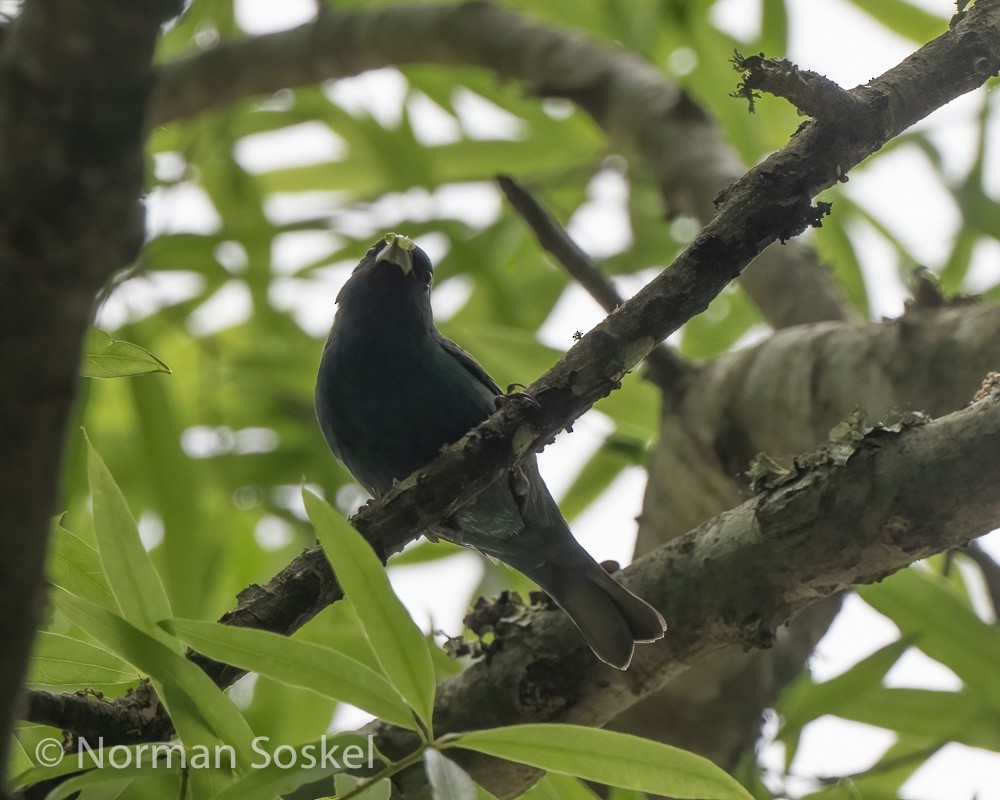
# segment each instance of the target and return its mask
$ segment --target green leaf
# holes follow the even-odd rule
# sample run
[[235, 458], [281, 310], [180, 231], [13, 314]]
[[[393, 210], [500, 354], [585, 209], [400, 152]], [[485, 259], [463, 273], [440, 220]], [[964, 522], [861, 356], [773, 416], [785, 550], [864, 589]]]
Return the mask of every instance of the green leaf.
[[95, 327], [90, 327], [85, 341], [81, 371], [83, 377], [96, 378], [109, 378], [134, 376], [158, 372], [172, 373], [169, 367], [142, 347], [128, 342], [114, 340], [107, 332]]
[[[389, 800], [392, 793], [392, 783], [387, 779], [382, 779], [371, 784], [361, 792], [354, 796], [354, 800]], [[336, 797], [342, 797], [354, 789], [364, 781], [370, 780], [370, 778], [360, 778], [345, 774], [336, 774], [335, 779], [335, 787]]]
[[435, 749], [429, 747], [424, 753], [424, 764], [433, 800], [477, 800], [477, 788], [469, 774], [454, 762]]
[[788, 12], [785, 0], [763, 0], [761, 7], [761, 19], [759, 49], [765, 53], [776, 55], [786, 53], [788, 49], [788, 35], [789, 25]]
[[347, 597], [355, 608], [374, 651], [386, 675], [429, 729], [432, 718], [435, 687], [434, 667], [425, 637], [393, 592], [385, 569], [371, 547], [357, 531], [324, 501], [306, 489], [303, 493], [306, 508], [324, 550]]
[[913, 567], [897, 573], [879, 584], [859, 588], [859, 595], [878, 611], [890, 618], [913, 643], [925, 653], [951, 669], [970, 688], [974, 689], [996, 709], [1000, 709], [1000, 682], [996, 679], [1000, 668], [1000, 628], [983, 622], [943, 579], [927, 570]]
[[1000, 711], [983, 703], [981, 696], [967, 689], [955, 692], [905, 688], [882, 688], [841, 706], [837, 712], [838, 716], [892, 730], [932, 739], [942, 742], [953, 741], [990, 750], [1000, 750]]
[[383, 677], [358, 661], [330, 648], [257, 629], [235, 627], [218, 623], [192, 620], [172, 620], [164, 626], [196, 650], [213, 659], [282, 681], [355, 706], [393, 724], [411, 729], [417, 729], [410, 711], [399, 692]]
[[137, 672], [117, 656], [98, 646], [67, 636], [42, 630], [37, 637], [32, 657], [29, 684], [34, 687], [43, 687], [64, 691], [91, 689], [108, 692], [134, 685], [139, 679]]
[[521, 796], [521, 800], [595, 800], [598, 796], [588, 788], [579, 780], [571, 776], [562, 775], [554, 772], [549, 772], [540, 779], [534, 786]]
[[683, 335], [681, 346], [682, 353], [689, 358], [702, 359], [718, 355], [731, 347], [754, 324], [762, 322], [762, 318], [758, 309], [738, 285], [731, 285], [713, 300], [705, 312], [688, 321], [683, 328]]
[[[8, 766], [8, 771], [10, 775], [17, 776], [24, 772], [33, 768], [33, 763], [26, 750], [21, 740], [21, 726], [19, 726], [17, 735], [10, 738], [11, 746], [11, 751], [10, 760]], [[12, 780], [12, 784], [16, 783], [17, 777]]]
[[608, 800], [647, 800], [646, 793], [630, 789], [623, 789], [619, 787], [612, 787], [608, 794]]
[[[166, 774], [180, 770], [180, 758], [173, 757], [170, 767], [165, 763], [152, 764], [153, 756], [148, 751], [150, 742], [136, 745], [115, 745], [115, 763], [123, 763], [123, 767], [100, 768], [102, 756], [107, 764], [107, 754], [104, 748], [81, 749], [78, 753], [67, 755], [59, 762], [51, 766], [37, 766], [17, 775], [13, 782], [13, 788], [20, 789], [44, 781], [86, 770], [80, 777], [91, 776], [83, 785], [94, 785], [111, 780], [116, 776], [130, 775], [137, 776], [141, 773], [147, 776]], [[73, 789], [59, 796], [67, 796], [72, 793]], [[124, 766], [126, 758], [131, 767]], [[47, 795], [45, 800], [51, 800], [52, 795]]]
[[[349, 765], [344, 763], [344, 750], [353, 746], [359, 747], [363, 753], [367, 753], [371, 743], [366, 737], [353, 733], [344, 733], [326, 737], [296, 748], [295, 767], [286, 766], [291, 755], [283, 753], [278, 761], [270, 753], [267, 758], [258, 755], [252, 770], [215, 796], [213, 800], [268, 800], [291, 793], [300, 786], [317, 781], [359, 762], [352, 760]], [[324, 751], [333, 751], [331, 759], [324, 757]]]
[[455, 746], [530, 765], [542, 769], [614, 786], [678, 798], [712, 798], [716, 800], [749, 800], [752, 796], [727, 773], [703, 757], [668, 745], [617, 732], [562, 724], [529, 724], [504, 727], [461, 734], [455, 742]]
[[597, 500], [608, 487], [621, 473], [627, 466], [636, 463], [631, 454], [615, 446], [610, 436], [594, 454], [576, 477], [564, 496], [559, 501], [560, 508], [566, 519], [571, 521]]
[[78, 596], [84, 597], [109, 610], [118, 610], [117, 603], [106, 580], [100, 556], [97, 550], [75, 535], [61, 526], [57, 526], [48, 565], [49, 578], [53, 585], [60, 587]]
[[874, 18], [891, 30], [917, 43], [922, 44], [935, 38], [947, 29], [948, 23], [946, 19], [925, 10], [906, 0], [880, 0], [876, 3], [853, 1], [858, 9]]
[[[199, 726], [211, 731], [218, 739], [233, 746], [242, 763], [246, 764], [252, 760], [250, 748], [253, 733], [240, 713], [205, 673], [192, 662], [120, 617], [84, 599], [59, 590], [55, 596], [57, 608], [77, 625], [126, 660], [161, 683], [166, 692], [161, 695], [182, 738], [190, 746], [202, 743], [202, 737], [194, 735]], [[186, 727], [193, 735], [185, 739]]]
[[853, 306], [867, 318], [869, 312], [869, 299], [862, 269], [854, 243], [848, 233], [848, 229], [856, 217], [850, 213], [850, 202], [845, 202], [841, 208], [840, 193], [834, 203], [840, 212], [824, 222], [823, 227], [813, 233], [816, 248], [822, 260], [831, 266]]
[[138, 529], [122, 493], [104, 462], [88, 439], [88, 472], [93, 504], [94, 527], [105, 575], [124, 618], [130, 623], [146, 633], [163, 638], [157, 622], [171, 617], [170, 605], [158, 575], [139, 537]]
[[862, 697], [869, 691], [881, 689], [881, 681], [899, 658], [912, 644], [907, 640], [899, 640], [884, 647], [854, 665], [842, 674], [821, 683], [814, 683], [807, 675], [790, 686], [783, 692], [778, 709], [783, 718], [782, 737], [793, 736], [809, 722], [825, 714], [836, 714], [841, 705]]
[[86, 796], [99, 797], [85, 790], [100, 787], [110, 789], [114, 798], [135, 779], [146, 777], [158, 777], [167, 772], [179, 772], [179, 769], [173, 769], [151, 765], [141, 765], [139, 766], [112, 767], [91, 770], [60, 783], [53, 791], [46, 795], [46, 800], [65, 800], [65, 798], [76, 797], [79, 791], [81, 800]]

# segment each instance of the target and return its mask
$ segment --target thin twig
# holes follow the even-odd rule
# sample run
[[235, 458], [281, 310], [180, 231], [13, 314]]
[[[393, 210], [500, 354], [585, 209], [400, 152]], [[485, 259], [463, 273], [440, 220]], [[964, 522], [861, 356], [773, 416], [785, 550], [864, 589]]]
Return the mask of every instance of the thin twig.
[[981, 546], [978, 542], [973, 542], [964, 552], [976, 563], [980, 570], [993, 606], [996, 616], [1000, 619], [1000, 565]]
[[[498, 175], [496, 179], [500, 188], [514, 209], [531, 229], [542, 248], [556, 259], [573, 278], [610, 314], [626, 301], [596, 263], [581, 249], [564, 228], [544, 207], [523, 184], [508, 175]], [[695, 368], [662, 342], [646, 356], [647, 376], [665, 392], [675, 394]]]

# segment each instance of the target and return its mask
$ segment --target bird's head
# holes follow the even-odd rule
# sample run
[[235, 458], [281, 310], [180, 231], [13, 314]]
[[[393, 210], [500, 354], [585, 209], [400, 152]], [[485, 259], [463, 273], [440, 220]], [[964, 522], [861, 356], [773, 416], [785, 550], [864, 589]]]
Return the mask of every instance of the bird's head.
[[433, 280], [433, 266], [427, 254], [407, 236], [389, 232], [368, 250], [337, 297], [341, 312], [346, 307], [353, 307], [359, 313], [388, 315], [401, 314], [408, 318], [411, 312], [430, 325], [430, 290]]

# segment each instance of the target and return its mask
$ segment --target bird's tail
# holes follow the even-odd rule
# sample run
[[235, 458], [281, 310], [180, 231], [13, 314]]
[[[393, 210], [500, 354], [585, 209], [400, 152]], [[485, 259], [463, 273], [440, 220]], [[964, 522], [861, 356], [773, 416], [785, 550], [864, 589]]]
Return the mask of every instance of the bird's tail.
[[570, 616], [597, 657], [606, 663], [619, 669], [626, 669], [630, 663], [636, 642], [651, 642], [662, 638], [666, 630], [666, 623], [662, 615], [650, 605], [620, 584], [581, 549], [582, 558], [574, 558], [572, 563], [555, 563], [548, 561], [525, 573], [541, 586]]

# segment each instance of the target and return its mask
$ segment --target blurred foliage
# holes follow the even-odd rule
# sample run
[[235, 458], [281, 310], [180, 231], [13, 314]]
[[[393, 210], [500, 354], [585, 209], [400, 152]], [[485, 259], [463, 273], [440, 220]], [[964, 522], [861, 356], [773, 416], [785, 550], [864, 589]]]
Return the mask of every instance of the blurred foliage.
[[[607, 229], [606, 271], [632, 288], [671, 261], [691, 236], [667, 221], [660, 197], [645, 171], [570, 103], [539, 98], [477, 70], [413, 66], [257, 98], [154, 131], [148, 144], [149, 238], [141, 258], [108, 289], [97, 321], [152, 369], [167, 363], [172, 373], [102, 381], [85, 379], [77, 415], [117, 480], [174, 617], [211, 621], [228, 609], [245, 586], [266, 581], [316, 538], [300, 498], [303, 482], [347, 513], [363, 499], [347, 473], [334, 462], [314, 422], [311, 388], [338, 289], [369, 244], [386, 230], [403, 230], [427, 248], [438, 265], [435, 299], [443, 331], [476, 355], [502, 385], [531, 383], [596, 320], [594, 306], [570, 302], [569, 278], [546, 256], [491, 183], [497, 172], [512, 173], [537, 191], [554, 214], [587, 240], [601, 240], [581, 224], [598, 211], [624, 223]], [[950, 741], [1000, 750], [1000, 701], [993, 678], [1000, 667], [996, 630], [971, 612], [964, 583], [915, 572], [865, 592], [865, 598], [897, 623], [905, 637], [824, 684], [804, 675], [780, 700], [781, 730], [789, 764], [803, 727], [829, 713], [894, 730], [899, 738], [871, 773], [819, 791], [813, 797], [890, 797], [935, 749]], [[863, 177], [900, 152], [922, 160], [960, 219], [948, 253], [928, 263], [898, 220], [847, 184], [827, 192], [835, 211], [810, 238], [860, 311], [874, 314], [872, 270], [898, 269], [901, 283], [918, 263], [938, 272], [943, 290], [1000, 296], [998, 187], [991, 182], [987, 136], [1000, 100], [981, 91], [971, 159], [959, 157], [952, 140], [928, 122], [899, 138], [855, 173]], [[727, 3], [708, 0], [511, 0], [504, 4], [533, 17], [635, 51], [663, 69], [710, 112], [748, 165], [783, 145], [800, 121], [786, 103], [765, 97], [754, 117], [728, 96], [738, 79], [728, 62], [733, 49], [781, 56], [790, 52], [792, 2], [762, 0], [755, 35], [736, 37], [726, 22]], [[50, 569], [53, 582], [81, 598], [52, 612], [35, 660], [32, 685], [56, 691], [90, 689], [117, 696], [151, 670], [138, 662], [177, 643], [120, 608], [121, 574], [110, 586], [101, 560], [109, 545], [95, 530], [86, 445], [74, 434], [66, 473], [64, 507]], [[264, 675], [245, 680], [230, 693], [241, 714], [214, 698], [198, 714], [183, 697], [210, 697], [207, 689], [180, 666], [173, 675], [154, 675], [194, 740], [240, 735], [238, 717], [256, 733], [299, 744], [326, 732], [337, 701]], [[596, 439], [563, 499], [570, 520], [592, 506], [626, 468], [643, 467], [658, 426], [658, 396], [652, 385], [632, 375], [623, 389], [596, 406], [610, 424], [574, 434]], [[692, 359], [714, 358], [762, 330], [760, 315], [740, 289], [734, 287], [680, 333], [680, 350]], [[160, 61], [242, 35], [231, 0], [194, 0], [161, 39]], [[304, 643], [340, 650], [373, 671], [381, 669], [352, 605], [339, 602], [295, 635]], [[919, 647], [960, 676], [964, 688], [949, 692], [884, 687], [883, 677], [908, 646]], [[948, 22], [904, 0], [855, 2], [867, 20], [916, 44], [944, 31]], [[531, 791], [533, 797], [591, 797], [577, 780], [553, 774]], [[123, 797], [176, 797], [178, 776], [159, 774], [126, 791]], [[25, 725], [16, 765], [28, 769], [35, 742], [52, 731]], [[525, 581], [487, 563], [478, 593]], [[414, 564], [452, 555], [449, 546], [421, 544], [399, 558]], [[748, 767], [746, 781], [761, 798], [768, 792]], [[431, 647], [438, 676], [453, 668]], [[130, 603], [152, 587], [140, 580]], [[87, 636], [101, 625], [115, 637]], [[877, 241], [885, 256], [862, 248]], [[633, 788], [612, 796], [639, 797]]]

